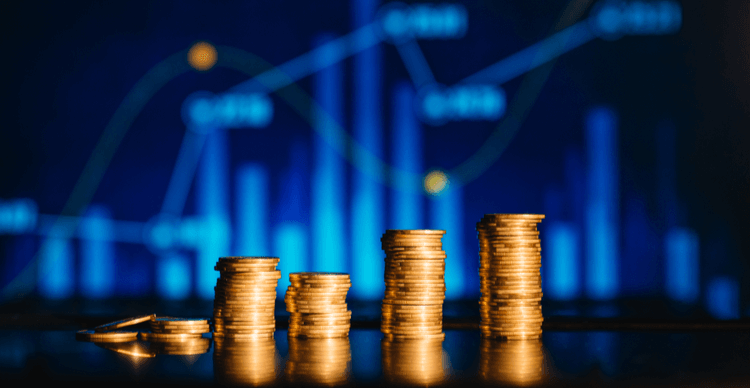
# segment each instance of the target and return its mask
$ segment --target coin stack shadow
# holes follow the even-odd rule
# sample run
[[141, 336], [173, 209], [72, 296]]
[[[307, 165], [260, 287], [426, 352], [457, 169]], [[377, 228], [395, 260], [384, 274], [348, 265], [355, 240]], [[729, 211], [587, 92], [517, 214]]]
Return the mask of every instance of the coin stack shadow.
[[347, 383], [350, 369], [351, 354], [349, 338], [308, 338], [308, 339], [289, 337], [288, 341], [289, 349], [288, 358], [284, 372], [288, 383], [294, 385], [314, 385], [333, 386]]
[[382, 247], [385, 252], [385, 294], [382, 304], [382, 315], [381, 330], [388, 339], [406, 339], [415, 338], [444, 339], [445, 335], [442, 331], [442, 310], [445, 293], [444, 271], [446, 254], [442, 249], [442, 237], [446, 232], [442, 230], [387, 230], [381, 239]]
[[381, 341], [383, 372], [388, 383], [400, 386], [427, 386], [439, 384], [446, 378], [443, 363], [442, 339], [420, 339], [392, 340], [384, 337]]
[[513, 341], [495, 341], [487, 339], [483, 339], [480, 346], [480, 361], [479, 374], [484, 381], [494, 384], [518, 386], [536, 385], [542, 382], [544, 375], [544, 354], [542, 344], [539, 340]]
[[323, 338], [347, 337], [349, 333], [351, 314], [346, 302], [346, 297], [351, 284], [349, 275], [345, 273], [302, 272], [300, 273], [289, 273], [290, 283], [285, 296], [286, 310], [290, 312], [288, 337]]
[[536, 339], [540, 338], [543, 318], [541, 307], [542, 294], [540, 269], [541, 265], [541, 248], [537, 226], [545, 215], [527, 214], [486, 214], [477, 225], [477, 229], [480, 249], [480, 266], [479, 270], [481, 292], [480, 303], [480, 331], [484, 337], [509, 339], [510, 340]]
[[232, 339], [216, 338], [214, 342], [214, 352], [213, 356], [215, 377], [217, 384], [229, 386], [258, 386], [272, 384], [277, 376], [277, 368], [278, 356], [276, 352], [275, 341], [273, 337], [262, 337], [251, 339], [242, 339], [238, 340]]
[[280, 259], [276, 257], [242, 257], [221, 257], [215, 267], [220, 273], [215, 290], [214, 311], [214, 338], [241, 339], [250, 339], [273, 336], [275, 328], [275, 307], [277, 283], [281, 272], [275, 269]]

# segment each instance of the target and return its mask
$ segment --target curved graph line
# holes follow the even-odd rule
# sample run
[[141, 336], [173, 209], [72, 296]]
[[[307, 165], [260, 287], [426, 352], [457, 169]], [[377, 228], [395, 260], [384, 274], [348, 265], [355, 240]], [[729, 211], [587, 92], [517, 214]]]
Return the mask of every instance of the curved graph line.
[[[183, 50], [168, 57], [150, 69], [130, 90], [109, 121], [84, 168], [53, 228], [57, 229], [67, 226], [61, 233], [61, 237], [70, 237], [77, 225], [77, 219], [73, 224], [61, 222], [64, 216], [78, 216], [91, 200], [118, 147], [135, 119], [157, 91], [174, 78], [191, 69], [185, 61], [187, 50]], [[306, 92], [292, 78], [284, 79], [284, 72], [276, 72], [275, 76], [282, 79], [284, 86], [274, 92], [288, 104], [309, 123], [313, 123], [313, 115], [320, 115], [345, 141], [337, 142], [323, 132], [318, 131], [321, 136], [354, 166], [384, 184], [392, 187], [421, 193], [422, 174], [416, 174], [395, 168], [373, 154], [354, 139]], [[478, 150], [463, 163], [448, 171], [455, 184], [463, 185], [478, 178], [500, 157], [521, 126], [554, 65], [554, 60], [541, 68], [538, 77], [533, 73], [526, 76], [513, 103], [509, 114]], [[218, 65], [235, 69], [251, 76], [277, 68], [252, 53], [232, 47], [219, 46], [220, 51], [229, 55], [219, 55]], [[46, 240], [31, 260], [14, 279], [4, 286], [0, 295], [4, 299], [13, 294], [20, 295], [30, 292], [22, 287], [34, 273], [39, 254], [45, 248]], [[555, 29], [559, 30], [572, 24], [581, 16], [592, 0], [572, 0], [563, 12]], [[349, 158], [347, 146], [358, 154], [359, 158]]]

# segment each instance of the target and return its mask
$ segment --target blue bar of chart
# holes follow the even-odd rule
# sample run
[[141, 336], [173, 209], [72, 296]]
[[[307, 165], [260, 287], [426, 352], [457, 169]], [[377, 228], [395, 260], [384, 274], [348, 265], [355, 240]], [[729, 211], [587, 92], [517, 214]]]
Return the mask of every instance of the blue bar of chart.
[[[368, 158], [363, 157], [361, 153], [354, 153], [355, 163], [361, 168], [352, 170], [351, 212], [351, 240], [352, 257], [351, 264], [352, 296], [362, 299], [374, 300], [382, 297], [384, 285], [380, 280], [384, 269], [378, 236], [382, 235], [384, 228], [384, 188], [372, 174], [378, 170], [378, 165]], [[354, 56], [354, 93], [353, 136], [358, 143], [374, 156], [382, 157], [382, 144], [383, 132], [381, 118], [382, 81], [381, 76], [381, 51], [379, 46], [374, 46]], [[353, 29], [357, 29], [373, 22], [377, 10], [378, 2], [374, 0], [352, 2]]]
[[619, 245], [618, 238], [619, 210], [619, 184], [617, 119], [613, 111], [604, 107], [598, 107], [590, 110], [586, 119], [585, 131], [588, 160], [588, 201], [585, 213], [586, 245], [586, 276], [585, 287], [587, 296], [596, 300], [608, 300], [616, 297], [619, 291]]
[[694, 231], [686, 228], [672, 228], [666, 233], [664, 244], [665, 269], [666, 277], [665, 282], [666, 292], [670, 299], [684, 303], [692, 303], [696, 302], [699, 296], [700, 288], [700, 270], [699, 243], [697, 235]]
[[115, 262], [113, 241], [113, 229], [109, 211], [101, 206], [92, 206], [85, 212], [85, 217], [81, 222], [79, 231], [81, 239], [81, 251], [79, 272], [80, 276], [80, 289], [83, 296], [87, 298], [96, 299], [107, 298], [113, 296], [116, 281], [115, 270]]
[[281, 274], [277, 287], [277, 296], [283, 297], [289, 285], [289, 273], [306, 271], [307, 256], [309, 251], [308, 236], [305, 226], [297, 222], [283, 222], [276, 226], [273, 239], [273, 253], [281, 259], [277, 267]]
[[161, 255], [157, 260], [156, 273], [156, 286], [158, 295], [163, 298], [169, 300], [179, 300], [188, 298], [192, 292], [191, 285], [190, 260], [186, 255], [175, 252], [172, 252]]
[[42, 297], [49, 299], [63, 299], [72, 297], [75, 291], [74, 256], [73, 248], [69, 238], [65, 238], [61, 232], [56, 232], [53, 230], [50, 236], [45, 239], [42, 243], [37, 270], [37, 290]]
[[706, 292], [706, 307], [708, 311], [714, 318], [723, 320], [730, 319], [738, 319], [740, 306], [739, 293], [739, 283], [733, 278], [726, 276], [720, 276], [712, 278], [708, 282]]
[[555, 221], [545, 227], [546, 238], [542, 240], [544, 244], [545, 260], [543, 268], [545, 276], [543, 280], [544, 295], [556, 300], [571, 300], [579, 297], [580, 293], [578, 231], [575, 225], [571, 223]]
[[[314, 132], [313, 136], [314, 162], [311, 186], [311, 231], [313, 248], [312, 271], [343, 272], [348, 271], [346, 257], [347, 250], [345, 227], [345, 168], [344, 161], [338, 151], [344, 149], [342, 134], [338, 130], [343, 120], [343, 77], [341, 64], [335, 63], [324, 68], [313, 77], [314, 98], [319, 104], [314, 108]], [[314, 61], [327, 64], [338, 55], [339, 46], [329, 46], [328, 49], [317, 52]], [[318, 37], [316, 46], [320, 46], [333, 39], [332, 35]]]
[[202, 241], [198, 245], [196, 272], [196, 290], [199, 297], [211, 300], [214, 296], [214, 287], [219, 273], [213, 269], [218, 257], [230, 255], [231, 230], [229, 220], [228, 149], [226, 132], [220, 129], [216, 129], [208, 132], [199, 168], [196, 191], [196, 210], [201, 219], [203, 233], [201, 235]]
[[[411, 173], [416, 175], [422, 173], [422, 129], [419, 121], [414, 111], [414, 103], [415, 93], [410, 83], [402, 81], [396, 84], [393, 89], [392, 106], [392, 164], [394, 168], [407, 174]], [[394, 229], [419, 229], [423, 227], [422, 194], [421, 187], [413, 183], [406, 174], [397, 174], [392, 177], [394, 183], [392, 191], [391, 212], [391, 220], [390, 227]]]
[[246, 256], [267, 256], [271, 254], [268, 245], [268, 230], [267, 232], [269, 201], [268, 197], [269, 189], [269, 181], [267, 169], [259, 164], [248, 163], [237, 167], [235, 183], [236, 187], [235, 193], [236, 213], [237, 217], [236, 221], [237, 229], [235, 243], [237, 255]]
[[449, 176], [448, 184], [443, 190], [430, 197], [430, 229], [442, 229], [447, 231], [443, 238], [443, 248], [447, 256], [445, 262], [445, 272], [446, 298], [457, 299], [466, 296], [468, 283], [465, 277], [465, 260], [463, 246], [463, 228], [464, 222], [463, 207], [463, 189], [457, 184], [451, 184]]

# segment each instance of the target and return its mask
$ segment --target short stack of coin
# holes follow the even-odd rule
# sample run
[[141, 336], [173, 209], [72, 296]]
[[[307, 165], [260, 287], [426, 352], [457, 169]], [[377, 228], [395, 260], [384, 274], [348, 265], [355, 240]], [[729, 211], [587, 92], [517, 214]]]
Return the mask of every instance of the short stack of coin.
[[141, 339], [148, 341], [170, 341], [194, 339], [200, 339], [204, 333], [210, 333], [210, 328], [208, 319], [192, 318], [157, 317], [150, 320], [151, 333], [141, 332]]
[[276, 268], [280, 258], [274, 257], [256, 257], [236, 256], [234, 257], [221, 257], [215, 267], [220, 273], [220, 277], [215, 288], [214, 313], [214, 338], [249, 339], [272, 336], [275, 329], [275, 307], [277, 282], [281, 275]]
[[346, 302], [346, 296], [351, 284], [349, 275], [344, 273], [302, 272], [300, 273], [290, 273], [290, 283], [285, 296], [286, 309], [290, 314], [288, 335], [291, 337], [322, 338], [347, 337], [349, 332], [351, 315]]
[[381, 340], [383, 372], [388, 382], [400, 386], [428, 386], [438, 384], [446, 378], [443, 361], [442, 339], [417, 339], [395, 340], [385, 338]]
[[482, 294], [479, 302], [481, 319], [480, 330], [485, 337], [511, 339], [536, 339], [540, 337], [543, 318], [541, 308], [542, 291], [540, 270], [541, 264], [541, 247], [537, 225], [545, 215], [529, 214], [486, 214], [477, 225], [480, 250], [480, 285]]
[[345, 384], [349, 376], [351, 356], [349, 338], [324, 338], [304, 339], [291, 337], [288, 339], [289, 349], [288, 358], [284, 372], [288, 383], [294, 386], [301, 385], [310, 385], [333, 386]]
[[216, 382], [225, 386], [259, 386], [273, 383], [277, 374], [277, 356], [274, 337], [261, 337], [260, 338], [236, 340], [232, 339], [216, 338], [214, 342], [214, 350], [213, 359]]
[[428, 338], [443, 339], [445, 335], [442, 331], [442, 309], [445, 296], [445, 287], [444, 276], [446, 255], [442, 248], [442, 236], [446, 234], [444, 230], [387, 230], [381, 239], [382, 247], [385, 252], [385, 296], [382, 303], [382, 316], [381, 329], [386, 338], [395, 339]]

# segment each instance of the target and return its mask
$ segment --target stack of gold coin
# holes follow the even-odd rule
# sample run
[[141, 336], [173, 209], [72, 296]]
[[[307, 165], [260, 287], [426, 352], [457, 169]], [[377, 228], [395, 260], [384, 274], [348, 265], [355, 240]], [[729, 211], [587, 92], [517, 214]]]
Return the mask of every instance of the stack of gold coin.
[[483, 380], [489, 383], [502, 385], [521, 386], [536, 385], [542, 382], [544, 375], [544, 354], [542, 345], [539, 340], [515, 341], [496, 341], [488, 339], [483, 339], [480, 348], [480, 375]]
[[341, 273], [303, 272], [301, 273], [290, 273], [290, 285], [285, 294], [286, 309], [290, 314], [288, 335], [292, 337], [323, 338], [345, 337], [349, 335], [351, 312], [347, 309], [346, 296], [351, 284], [349, 274]]
[[204, 333], [210, 333], [209, 319], [193, 318], [154, 317], [150, 320], [151, 333], [141, 333], [142, 339], [150, 341], [164, 341], [190, 339], [200, 339]]
[[216, 382], [226, 386], [258, 386], [271, 384], [275, 381], [277, 373], [277, 356], [274, 337], [260, 337], [259, 338], [241, 339], [237, 340], [233, 339], [216, 338], [214, 342], [214, 352], [213, 357]]
[[443, 360], [442, 339], [416, 339], [396, 340], [385, 338], [381, 341], [383, 372], [388, 382], [401, 386], [428, 386], [441, 383], [445, 378], [445, 371], [443, 367]]
[[545, 215], [527, 214], [486, 214], [477, 225], [480, 250], [480, 285], [481, 289], [480, 308], [481, 321], [480, 329], [484, 337], [514, 339], [536, 339], [540, 337], [543, 318], [541, 308], [542, 291], [540, 270], [541, 264], [541, 247], [537, 225]]
[[442, 236], [446, 234], [444, 230], [387, 230], [381, 239], [382, 247], [385, 252], [385, 296], [382, 303], [382, 315], [381, 330], [387, 338], [396, 339], [421, 338], [443, 339], [445, 335], [442, 331], [442, 308], [445, 297], [445, 287], [444, 276], [446, 255], [442, 248]]
[[214, 338], [223, 338], [244, 339], [273, 336], [275, 328], [275, 315], [276, 287], [281, 272], [275, 269], [280, 259], [276, 257], [220, 257], [215, 269], [221, 272], [215, 288], [214, 312]]
[[286, 381], [292, 385], [317, 385], [332, 386], [345, 384], [348, 380], [351, 357], [349, 338], [315, 338], [305, 339], [290, 337], [288, 341], [289, 347], [289, 354], [285, 369]]

